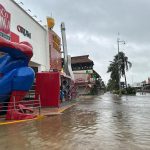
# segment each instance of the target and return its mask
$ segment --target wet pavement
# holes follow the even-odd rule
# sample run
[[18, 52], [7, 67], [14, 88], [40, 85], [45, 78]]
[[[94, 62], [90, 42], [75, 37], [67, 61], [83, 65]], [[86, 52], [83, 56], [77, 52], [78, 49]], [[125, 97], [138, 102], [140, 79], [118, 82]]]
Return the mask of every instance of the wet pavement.
[[63, 114], [55, 116], [47, 117], [43, 119], [35, 121], [31, 121], [22, 123], [0, 126], [0, 150], [149, 150], [150, 148], [150, 96], [148, 95], [128, 96], [124, 96], [120, 98], [111, 94], [107, 93], [100, 96], [90, 97], [82, 97], [80, 101], [74, 106], [64, 112]]

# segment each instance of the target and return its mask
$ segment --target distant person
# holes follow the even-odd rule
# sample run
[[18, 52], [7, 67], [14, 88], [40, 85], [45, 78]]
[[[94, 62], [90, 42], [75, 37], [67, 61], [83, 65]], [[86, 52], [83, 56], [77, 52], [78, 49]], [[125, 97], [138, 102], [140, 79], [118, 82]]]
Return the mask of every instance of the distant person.
[[64, 100], [64, 92], [62, 88], [62, 85], [60, 88], [60, 99], [62, 103]]

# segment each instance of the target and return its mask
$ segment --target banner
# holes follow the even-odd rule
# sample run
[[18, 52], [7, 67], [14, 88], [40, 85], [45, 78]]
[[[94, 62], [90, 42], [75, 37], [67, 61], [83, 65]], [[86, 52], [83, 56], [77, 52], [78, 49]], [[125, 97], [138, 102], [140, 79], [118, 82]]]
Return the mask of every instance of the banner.
[[11, 17], [10, 13], [6, 11], [4, 7], [0, 4], [0, 36], [8, 40], [10, 40], [10, 25]]

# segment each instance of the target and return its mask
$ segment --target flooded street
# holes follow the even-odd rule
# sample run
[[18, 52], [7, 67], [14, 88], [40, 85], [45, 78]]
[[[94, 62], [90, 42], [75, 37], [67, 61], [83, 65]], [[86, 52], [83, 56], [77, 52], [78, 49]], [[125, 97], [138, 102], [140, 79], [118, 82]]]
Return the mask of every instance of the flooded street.
[[28, 122], [9, 125], [0, 126], [0, 150], [66, 150], [150, 150], [150, 95], [126, 96], [119, 98], [116, 96], [107, 93], [99, 96], [82, 98], [76, 105], [66, 111], [61, 115], [49, 117], [36, 121], [32, 121]]

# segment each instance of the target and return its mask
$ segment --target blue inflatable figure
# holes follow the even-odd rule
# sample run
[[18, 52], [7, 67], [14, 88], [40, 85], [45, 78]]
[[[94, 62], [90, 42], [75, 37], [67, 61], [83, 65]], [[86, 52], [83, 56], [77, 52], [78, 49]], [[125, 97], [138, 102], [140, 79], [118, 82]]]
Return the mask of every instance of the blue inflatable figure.
[[24, 92], [28, 92], [31, 87], [33, 83], [34, 79], [34, 72], [32, 68], [28, 67], [28, 64], [30, 60], [33, 55], [32, 46], [27, 42], [16, 43], [4, 40], [3, 38], [0, 38], [0, 52], [2, 52], [5, 54], [1, 57], [0, 58], [0, 103], [4, 102], [8, 102], [10, 99], [10, 97], [14, 91], [19, 93], [23, 91]]

